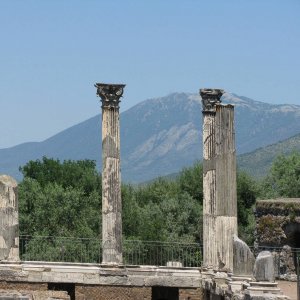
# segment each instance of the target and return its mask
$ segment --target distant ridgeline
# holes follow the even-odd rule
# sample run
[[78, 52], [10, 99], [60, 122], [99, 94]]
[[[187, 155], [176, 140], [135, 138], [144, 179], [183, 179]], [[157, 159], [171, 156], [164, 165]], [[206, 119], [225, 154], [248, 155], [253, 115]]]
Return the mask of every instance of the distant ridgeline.
[[282, 154], [285, 155], [300, 151], [300, 133], [294, 136], [287, 139], [274, 144], [263, 147], [249, 153], [243, 154], [238, 156], [238, 165], [241, 170], [245, 170], [251, 175], [255, 177], [262, 177], [266, 175], [272, 163], [277, 156]]
[[[167, 96], [144, 101], [121, 114], [121, 144], [122, 180], [129, 182], [143, 182], [159, 176], [165, 175], [180, 171], [183, 167], [192, 165], [195, 161], [202, 159], [202, 117], [200, 99], [197, 94], [174, 93]], [[240, 155], [257, 149], [254, 153], [244, 154], [238, 158], [239, 167], [256, 176], [264, 175], [272, 160], [280, 153], [287, 153], [300, 148], [300, 129], [300, 106], [292, 105], [273, 105], [260, 102], [232, 94], [226, 93], [223, 97], [223, 102], [235, 105], [235, 121], [237, 151]], [[24, 165], [30, 160], [40, 159], [44, 156], [51, 158], [79, 160], [80, 159], [89, 159], [97, 161], [97, 168], [101, 170], [101, 116], [98, 115], [90, 119], [69, 128], [57, 134], [42, 142], [21, 144], [14, 147], [0, 150], [0, 173], [8, 174], [20, 180], [22, 176], [18, 168]]]

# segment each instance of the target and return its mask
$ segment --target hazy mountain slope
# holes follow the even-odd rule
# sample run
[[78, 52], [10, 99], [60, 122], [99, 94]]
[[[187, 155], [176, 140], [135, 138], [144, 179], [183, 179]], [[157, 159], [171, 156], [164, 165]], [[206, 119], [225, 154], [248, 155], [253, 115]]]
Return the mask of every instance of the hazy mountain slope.
[[290, 138], [268, 146], [260, 148], [252, 152], [240, 155], [238, 158], [238, 165], [239, 169], [247, 171], [250, 174], [256, 177], [261, 177], [265, 176], [270, 168], [273, 161], [278, 155], [282, 154], [286, 155], [291, 153], [294, 151], [300, 151], [300, 133]]
[[236, 122], [235, 126], [236, 130], [236, 141], [238, 153], [240, 154], [254, 150], [260, 147], [268, 145], [292, 136], [300, 132], [300, 106], [294, 105], [274, 105], [256, 101], [250, 99], [245, 97], [239, 97], [235, 95], [226, 94], [224, 98], [224, 102], [235, 104], [235, 116]]
[[41, 158], [44, 156], [58, 158], [62, 160], [67, 159], [74, 159], [74, 160], [87, 158], [95, 160], [98, 159], [97, 154], [99, 155], [101, 147], [100, 124], [99, 115], [77, 125], [71, 127], [61, 132], [42, 142], [24, 143], [11, 148], [1, 149], [0, 152], [0, 173], [8, 174], [18, 179], [22, 178], [19, 172], [18, 173], [19, 166], [22, 166], [30, 160]]
[[196, 159], [200, 159], [201, 155], [201, 107], [198, 99], [190, 95], [181, 93], [183, 94], [173, 94], [166, 97], [145, 101], [128, 111], [123, 113], [121, 118], [122, 126], [121, 132], [122, 144], [122, 174], [123, 178], [135, 181], [143, 181], [143, 179], [150, 179], [159, 175], [164, 175], [178, 170], [185, 166], [193, 163]]
[[[122, 176], [123, 180], [128, 181], [142, 182], [158, 176], [168, 174], [179, 171], [182, 167], [190, 165], [196, 160], [202, 159], [202, 118], [200, 97], [194, 94], [174, 93], [168, 96], [144, 101], [121, 114], [121, 142]], [[244, 153], [290, 137], [300, 132], [300, 107], [295, 105], [273, 105], [255, 101], [244, 97], [239, 97], [233, 94], [225, 94], [223, 98], [224, 103], [231, 103], [235, 105], [236, 129], [236, 140], [238, 153]], [[101, 116], [99, 115], [69, 128], [42, 142], [22, 144], [8, 149], [0, 149], [0, 172], [9, 174], [20, 179], [18, 171], [19, 166], [24, 164], [31, 159], [40, 158], [44, 155], [61, 159], [90, 159], [97, 160], [97, 166], [101, 168]]]

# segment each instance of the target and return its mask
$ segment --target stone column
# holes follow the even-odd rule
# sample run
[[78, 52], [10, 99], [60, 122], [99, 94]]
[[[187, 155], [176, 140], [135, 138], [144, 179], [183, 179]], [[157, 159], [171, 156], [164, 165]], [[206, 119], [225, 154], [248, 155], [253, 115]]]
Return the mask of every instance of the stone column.
[[222, 105], [220, 99], [224, 91], [217, 89], [201, 89], [200, 94], [202, 98], [203, 110], [203, 214], [203, 266], [221, 270], [233, 270], [233, 237], [237, 232], [237, 209], [236, 186], [236, 159], [235, 144], [234, 121], [234, 107], [231, 105]]
[[122, 254], [122, 215], [121, 188], [120, 165], [120, 139], [119, 116], [119, 104], [125, 85], [117, 84], [110, 84], [96, 83], [95, 86], [97, 89], [97, 95], [101, 98], [102, 104], [102, 265], [119, 265], [123, 263]]
[[18, 207], [18, 202], [17, 183], [12, 177], [5, 175], [1, 175], [0, 178], [0, 261], [4, 260], [13, 261], [19, 261], [19, 230]]

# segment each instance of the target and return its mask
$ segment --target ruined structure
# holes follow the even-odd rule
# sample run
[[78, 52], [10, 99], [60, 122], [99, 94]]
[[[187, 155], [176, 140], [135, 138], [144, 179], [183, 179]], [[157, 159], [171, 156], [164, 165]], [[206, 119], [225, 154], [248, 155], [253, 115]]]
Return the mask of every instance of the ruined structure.
[[[238, 299], [242, 300], [287, 299], [274, 282], [264, 281], [260, 282], [254, 281], [251, 273], [253, 256], [246, 244], [237, 237], [236, 164], [235, 157], [233, 105], [221, 105], [222, 90], [212, 89], [201, 90], [204, 120], [203, 128], [204, 152], [203, 170], [204, 206], [204, 268], [199, 267], [191, 268], [184, 267], [178, 262], [171, 261], [165, 266], [153, 266], [123, 265], [122, 250], [122, 232], [120, 171], [119, 104], [123, 93], [124, 85], [96, 83], [97, 93], [102, 102], [102, 152], [103, 163], [102, 184], [102, 252], [102, 264], [91, 264], [73, 263], [18, 261], [17, 248], [17, 207], [16, 182], [8, 176], [0, 176], [1, 223], [1, 236], [2, 248], [0, 266], [0, 299], [52, 300], [106, 300], [110, 299], [125, 300], [207, 300]], [[268, 277], [260, 277], [265, 271], [272, 271], [271, 265], [264, 263], [263, 258], [256, 262], [256, 273], [259, 280], [272, 279], [272, 273], [268, 272]], [[15, 261], [9, 262], [8, 258]]]
[[220, 270], [233, 270], [233, 236], [237, 234], [237, 213], [236, 178], [236, 160], [235, 143], [234, 120], [234, 107], [231, 105], [221, 105], [221, 97], [224, 91], [219, 89], [201, 89], [200, 94], [202, 98], [203, 110], [203, 214], [203, 266]]
[[18, 202], [17, 183], [12, 177], [5, 175], [1, 175], [0, 178], [0, 261], [6, 260], [13, 261], [19, 261], [19, 229], [18, 206]]
[[107, 265], [119, 265], [123, 263], [122, 252], [122, 217], [121, 213], [122, 209], [121, 194], [120, 161], [120, 139], [119, 116], [119, 105], [125, 85], [121, 84], [108, 84], [98, 83], [94, 85], [97, 89], [97, 95], [101, 98], [102, 104], [102, 191], [102, 264]]
[[300, 248], [300, 198], [284, 198], [280, 199], [257, 200], [256, 203], [255, 215], [256, 219], [256, 228], [255, 241], [257, 246], [266, 246], [281, 247], [285, 245], [295, 248]]
[[233, 241], [233, 271], [235, 276], [252, 276], [255, 259], [253, 254], [249, 247], [245, 242], [240, 239], [235, 235], [234, 234]]
[[[280, 299], [285, 298], [275, 282], [269, 282], [274, 276], [274, 268], [272, 256], [267, 260], [261, 258], [255, 261], [257, 279], [253, 277], [253, 271], [254, 257], [247, 245], [237, 237], [237, 211], [236, 178], [236, 159], [234, 125], [234, 109], [232, 105], [222, 105], [220, 100], [224, 90], [216, 89], [201, 89], [200, 94], [202, 98], [203, 110], [203, 262], [206, 272], [202, 272], [202, 280], [205, 292], [205, 299], [220, 297], [239, 299]], [[261, 276], [267, 269], [269, 275], [265, 278]]]
[[256, 200], [255, 216], [256, 218], [255, 243], [255, 249], [257, 253], [262, 249], [270, 247], [274, 248], [272, 252], [276, 263], [276, 276], [284, 279], [296, 281], [296, 263], [295, 254], [293, 248], [300, 248], [300, 198], [283, 198], [279, 199]]

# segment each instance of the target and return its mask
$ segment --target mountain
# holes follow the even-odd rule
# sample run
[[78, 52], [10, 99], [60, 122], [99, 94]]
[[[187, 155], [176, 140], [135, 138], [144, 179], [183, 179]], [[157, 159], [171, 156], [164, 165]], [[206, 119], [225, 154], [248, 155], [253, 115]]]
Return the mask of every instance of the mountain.
[[[155, 177], [177, 172], [183, 167], [190, 165], [195, 161], [202, 159], [202, 118], [200, 97], [194, 94], [180, 93], [174, 93], [167, 96], [144, 101], [121, 114], [121, 143], [122, 177], [124, 181], [143, 182]], [[4, 149], [0, 149], [0, 172], [11, 175], [17, 179], [21, 178], [18, 168], [30, 161], [44, 156], [62, 159], [92, 159], [97, 161], [97, 167], [101, 169], [101, 115], [92, 118], [67, 129], [41, 142], [27, 143]], [[226, 93], [222, 98], [224, 103], [231, 103], [235, 105], [236, 131], [237, 150], [239, 154], [245, 153], [290, 137], [300, 132], [300, 106], [294, 105], [274, 105], [255, 101], [245, 97], [241, 97], [234, 94]]]
[[268, 146], [262, 147], [254, 151], [245, 154], [239, 155], [237, 159], [239, 168], [246, 171], [251, 175], [257, 178], [265, 176], [270, 168], [273, 161], [278, 155], [286, 155], [290, 154], [295, 151], [300, 151], [300, 134], [299, 134], [287, 139]]

